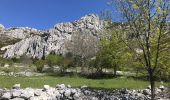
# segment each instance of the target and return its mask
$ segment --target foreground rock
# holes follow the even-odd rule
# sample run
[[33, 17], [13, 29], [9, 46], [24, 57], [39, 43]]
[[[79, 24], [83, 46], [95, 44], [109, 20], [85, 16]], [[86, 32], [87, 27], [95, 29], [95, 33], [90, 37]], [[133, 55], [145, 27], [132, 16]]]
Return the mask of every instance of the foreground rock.
[[[22, 89], [18, 88], [18, 86], [20, 86], [21, 85], [17, 84], [13, 86], [13, 88], [14, 89], [8, 90], [0, 90], [0, 100], [149, 100], [150, 98], [150, 93], [145, 94], [146, 89], [144, 90], [133, 90], [123, 89], [111, 91], [101, 90], [97, 90], [89, 89], [86, 85], [86, 87], [84, 86], [80, 88], [73, 88], [69, 85], [65, 86], [64, 84], [57, 85], [55, 88], [51, 87], [48, 85], [44, 85], [44, 88], [42, 89], [34, 89], [30, 88]], [[168, 100], [168, 98], [162, 95], [157, 95], [157, 100]], [[164, 93], [163, 92], [163, 91], [158, 89], [159, 93], [158, 94]], [[17, 87], [16, 89], [14, 87]], [[148, 92], [150, 92], [149, 89]]]

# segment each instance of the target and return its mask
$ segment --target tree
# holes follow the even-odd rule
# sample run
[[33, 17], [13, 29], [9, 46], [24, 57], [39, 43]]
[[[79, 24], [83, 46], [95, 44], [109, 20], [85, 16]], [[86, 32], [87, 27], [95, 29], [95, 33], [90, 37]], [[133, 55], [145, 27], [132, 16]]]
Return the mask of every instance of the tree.
[[[82, 63], [78, 63], [81, 64], [82, 71], [84, 71], [84, 67], [88, 66], [87, 65], [86, 61], [88, 61], [86, 60], [94, 56], [95, 56], [98, 50], [98, 45], [99, 41], [98, 37], [94, 36], [89, 30], [80, 30], [82, 31], [78, 31], [74, 33], [73, 34], [71, 38], [71, 41], [68, 41], [66, 44], [66, 45], [68, 52], [71, 52], [76, 59], [77, 60], [81, 60], [77, 62], [81, 62]], [[80, 59], [77, 59], [78, 58]]]
[[112, 22], [112, 14], [110, 10], [103, 10], [105, 11], [101, 11], [99, 15], [101, 21], [102, 20], [109, 22]]
[[122, 34], [119, 34], [119, 32], [115, 30], [115, 31], [111, 29], [112, 30], [107, 30], [102, 37], [101, 42], [100, 49], [99, 53], [97, 57], [97, 61], [100, 62], [101, 65], [99, 66], [106, 68], [113, 68], [114, 70], [114, 74], [116, 77], [116, 72], [121, 66], [125, 66], [123, 65], [124, 63], [122, 62], [125, 62], [125, 58], [124, 58], [126, 54], [126, 57], [129, 57], [127, 52], [124, 52], [127, 50], [126, 45], [122, 42], [121, 38], [120, 38]]
[[[170, 1], [168, 0], [112, 0], [112, 4], [116, 4], [116, 5], [122, 14], [128, 26], [124, 27], [122, 27], [122, 33], [126, 33], [126, 39], [122, 39], [127, 46], [132, 50], [134, 54], [139, 55], [138, 58], [142, 64], [144, 69], [146, 70], [148, 74], [151, 87], [151, 96], [152, 100], [154, 100], [155, 94], [155, 80], [156, 74], [157, 73], [161, 66], [159, 65], [160, 61], [159, 60], [162, 53], [168, 50], [169, 50], [169, 46], [165, 40], [169, 37], [167, 21], [169, 21], [170, 13], [170, 8], [169, 10], [170, 5]], [[135, 42], [135, 45], [130, 44], [128, 44], [133, 42]], [[138, 52], [138, 51], [142, 51], [143, 52]]]

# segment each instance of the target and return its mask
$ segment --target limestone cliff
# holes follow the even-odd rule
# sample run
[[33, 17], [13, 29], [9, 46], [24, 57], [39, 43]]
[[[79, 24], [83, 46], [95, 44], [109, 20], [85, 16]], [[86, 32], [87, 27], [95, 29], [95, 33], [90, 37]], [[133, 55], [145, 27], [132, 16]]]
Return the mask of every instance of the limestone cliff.
[[63, 54], [67, 53], [67, 50], [65, 46], [65, 43], [71, 40], [72, 34], [78, 31], [81, 32], [85, 31], [83, 30], [88, 30], [89, 32], [88, 34], [92, 35], [96, 37], [98, 36], [98, 32], [101, 31], [104, 25], [104, 22], [100, 20], [98, 16], [94, 14], [90, 14], [85, 16], [80, 19], [73, 22], [61, 23], [55, 25], [54, 28], [49, 29], [44, 31], [26, 27], [21, 27], [5, 29], [4, 26], [0, 25], [0, 37], [4, 35], [12, 40], [16, 40], [14, 39], [20, 40], [13, 43], [6, 45], [3, 47], [1, 47], [1, 51], [4, 51], [3, 57], [6, 58], [21, 57], [19, 56], [25, 55], [35, 58], [42, 58], [42, 57], [47, 55], [51, 52], [55, 52], [57, 54]]

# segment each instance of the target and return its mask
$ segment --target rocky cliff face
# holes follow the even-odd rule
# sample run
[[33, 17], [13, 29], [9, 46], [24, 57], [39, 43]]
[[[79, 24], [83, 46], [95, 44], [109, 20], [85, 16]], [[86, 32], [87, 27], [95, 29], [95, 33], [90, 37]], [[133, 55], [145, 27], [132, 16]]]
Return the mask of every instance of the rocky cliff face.
[[4, 51], [3, 57], [6, 58], [21, 57], [19, 56], [25, 55], [35, 58], [42, 58], [42, 57], [47, 55], [51, 52], [55, 52], [57, 54], [64, 54], [68, 52], [65, 46], [66, 46], [66, 42], [71, 41], [72, 37], [72, 34], [78, 31], [81, 32], [85, 31], [83, 30], [88, 30], [89, 32], [88, 34], [92, 35], [95, 37], [97, 37], [99, 32], [101, 31], [104, 25], [104, 22], [100, 20], [98, 16], [93, 14], [89, 14], [91, 15], [87, 15], [76, 21], [72, 22], [56, 24], [54, 27], [48, 30], [44, 31], [31, 28], [26, 28], [28, 27], [22, 28], [13, 28], [5, 29], [1, 24], [0, 27], [0, 37], [4, 36], [4, 35], [9, 38], [10, 38], [11, 41], [16, 40], [16, 39], [21, 41], [14, 42], [5, 46], [1, 47], [1, 51]]

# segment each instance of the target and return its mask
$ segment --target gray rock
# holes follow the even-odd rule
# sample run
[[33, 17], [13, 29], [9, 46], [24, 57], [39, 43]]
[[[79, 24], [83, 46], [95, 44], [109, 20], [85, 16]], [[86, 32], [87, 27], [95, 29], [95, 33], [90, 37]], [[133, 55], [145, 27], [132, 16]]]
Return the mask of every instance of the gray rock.
[[65, 90], [63, 89], [59, 90], [60, 95], [61, 94], [64, 94]]
[[36, 89], [34, 92], [34, 93], [36, 96], [40, 96], [42, 93], [43, 92], [42, 89]]
[[126, 94], [128, 94], [130, 92], [125, 88], [121, 90], [121, 93]]
[[25, 76], [29, 77], [34, 75], [34, 73], [32, 72], [20, 71], [22, 72], [18, 72], [12, 75], [12, 76], [16, 75], [17, 76]]
[[26, 88], [26, 89], [22, 91], [21, 97], [25, 99], [29, 99], [30, 97], [34, 97], [34, 90], [29, 88]]
[[34, 75], [33, 72], [25, 72], [25, 76], [29, 77]]
[[56, 87], [56, 88], [61, 89], [65, 89], [66, 88], [65, 84], [58, 84]]
[[64, 93], [64, 94], [66, 97], [70, 97], [71, 93], [71, 90], [70, 89], [66, 89]]
[[14, 99], [9, 99], [12, 100], [25, 100], [22, 98], [12, 98]]
[[73, 95], [74, 100], [78, 100], [80, 98], [81, 94], [77, 92]]
[[18, 90], [14, 91], [12, 94], [12, 97], [20, 97], [21, 93], [21, 91], [16, 91]]
[[160, 85], [159, 88], [160, 89], [163, 91], [165, 88], [163, 85]]
[[[56, 88], [51, 87], [47, 89], [45, 90], [47, 91], [41, 91], [44, 89], [34, 89], [30, 88], [22, 89], [17, 90], [17, 89], [6, 90], [2, 90], [2, 97], [0, 94], [0, 99], [3, 100], [7, 99], [8, 100], [29, 100], [149, 100], [150, 98], [150, 89], [144, 89], [142, 93], [137, 91], [139, 91], [140, 90], [136, 90], [120, 89], [120, 90], [118, 89], [113, 92], [110, 91], [96, 90], [91, 89], [87, 88], [80, 89], [78, 88], [69, 88], [64, 85], [65, 84], [61, 84]], [[164, 95], [162, 97], [162, 93], [165, 94], [167, 92], [162, 92], [161, 90], [157, 88], [156, 91], [159, 90], [158, 94], [156, 96], [157, 100], [158, 98], [161, 100], [169, 100], [169, 98], [164, 96]], [[50, 85], [46, 85], [45, 88], [46, 86], [48, 87]]]
[[12, 97], [11, 93], [7, 92], [8, 93], [4, 93], [1, 98], [8, 99], [10, 99]]
[[18, 58], [23, 55], [27, 55], [29, 57], [35, 58], [39, 58], [39, 59], [51, 53], [49, 52], [54, 52], [57, 54], [63, 54], [63, 55], [70, 51], [66, 48], [66, 46], [69, 41], [71, 41], [73, 33], [77, 33], [75, 32], [78, 31], [82, 32], [85, 30], [89, 30], [89, 35], [92, 35], [96, 37], [97, 40], [99, 36], [98, 32], [99, 32], [103, 29], [104, 25], [104, 21], [100, 20], [98, 16], [94, 14], [89, 14], [91, 15], [87, 15], [76, 21], [72, 22], [56, 24], [53, 28], [46, 31], [41, 31], [36, 29], [25, 27], [26, 28], [23, 27], [6, 29], [5, 32], [1, 33], [2, 34], [12, 38], [20, 39], [20, 41], [14, 44], [9, 45], [5, 45], [7, 46], [0, 48], [6, 51], [5, 52], [3, 56], [5, 58], [12, 58], [16, 57]]
[[151, 93], [149, 89], [144, 89], [143, 92], [144, 95], [151, 95]]
[[80, 87], [82, 88], [81, 89], [89, 87], [85, 85], [84, 85]]
[[20, 84], [15, 84], [15, 86], [14, 84], [12, 88], [15, 89], [20, 89]]
[[39, 98], [41, 97], [32, 97], [28, 100], [44, 100]]
[[150, 84], [147, 88], [147, 89], [151, 89], [151, 88]]
[[56, 89], [55, 88], [51, 88], [47, 90], [46, 93], [50, 96], [54, 96], [55, 94], [54, 93]]
[[0, 89], [0, 97], [1, 97], [3, 93], [3, 89]]
[[72, 94], [74, 94], [78, 91], [76, 89], [71, 89]]
[[56, 97], [61, 97], [62, 96], [59, 91], [54, 91], [54, 95], [56, 95]]
[[71, 88], [71, 85], [67, 85], [67, 88]]
[[44, 92], [39, 96], [39, 100], [48, 100], [48, 96], [46, 92]]
[[44, 85], [43, 91], [44, 89], [45, 91], [49, 89], [51, 87], [48, 85]]

